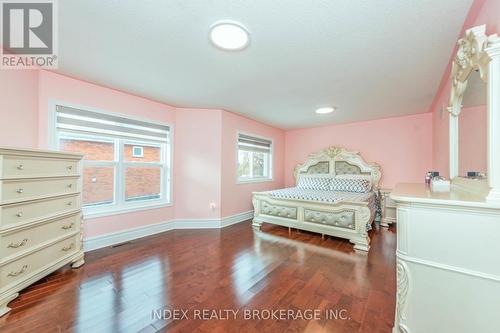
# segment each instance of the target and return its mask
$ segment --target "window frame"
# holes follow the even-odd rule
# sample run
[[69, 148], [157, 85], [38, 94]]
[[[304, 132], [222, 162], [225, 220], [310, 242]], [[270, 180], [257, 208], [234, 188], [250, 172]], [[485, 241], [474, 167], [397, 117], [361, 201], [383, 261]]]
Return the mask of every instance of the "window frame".
[[[171, 124], [155, 121], [149, 119], [118, 113], [100, 110], [90, 107], [78, 105], [77, 106], [62, 102], [50, 100], [49, 105], [49, 146], [55, 150], [59, 150], [59, 140], [61, 133], [83, 139], [87, 138], [92, 141], [115, 140], [115, 161], [82, 161], [82, 166], [88, 165], [97, 166], [108, 166], [115, 165], [114, 184], [114, 197], [113, 204], [109, 204], [90, 206], [82, 206], [82, 211], [85, 218], [94, 218], [165, 207], [169, 207], [173, 205], [172, 194], [173, 183], [172, 179], [173, 169], [173, 133], [174, 129]], [[143, 139], [121, 138], [103, 135], [91, 135], [67, 129], [61, 130], [57, 129], [57, 106], [62, 106], [82, 109], [101, 114], [122, 117], [145, 122], [164, 125], [169, 127], [167, 142], [163, 143]], [[161, 193], [158, 199], [130, 201], [125, 201], [125, 172], [126, 166], [159, 166], [162, 168], [160, 189]], [[161, 158], [160, 162], [137, 162], [124, 160], [124, 144], [148, 146], [160, 146], [161, 150]]]
[[[104, 142], [108, 143], [111, 142], [113, 143], [114, 157], [112, 161], [83, 160], [82, 161], [82, 172], [84, 167], [114, 167], [113, 201], [112, 204], [106, 204], [83, 207], [83, 201], [81, 204], [82, 210], [89, 209], [93, 209], [99, 207], [110, 207], [115, 205], [117, 201], [117, 191], [118, 167], [119, 161], [117, 157], [118, 153], [117, 151], [119, 147], [117, 144], [117, 140], [108, 137], [85, 135], [86, 134], [77, 133], [76, 131], [60, 131], [56, 129], [57, 133], [56, 135], [57, 141], [55, 149], [60, 151], [60, 139], [64, 138], [76, 140], [87, 140], [93, 142]], [[83, 177], [82, 179], [82, 195], [83, 193]], [[61, 135], [61, 132], [65, 133]]]
[[[121, 174], [123, 182], [122, 187], [123, 185], [122, 199], [125, 204], [129, 205], [134, 201], [127, 201], [126, 196], [126, 174], [125, 172], [127, 167], [160, 167], [162, 171], [161, 172], [162, 177], [161, 178], [160, 188], [161, 192], [160, 194], [160, 198], [156, 199], [152, 199], [147, 201], [143, 201], [140, 203], [149, 202], [153, 202], [154, 200], [158, 200], [169, 201], [164, 199], [165, 193], [164, 189], [166, 184], [166, 168], [168, 168], [167, 157], [168, 143], [154, 143], [145, 141], [126, 139], [122, 139], [120, 145], [120, 154], [121, 152], [120, 160], [121, 168], [123, 169]], [[154, 147], [160, 147], [160, 162], [152, 162], [126, 161], [124, 156], [125, 148], [124, 150], [125, 145], [131, 145], [134, 149], [135, 145], [142, 145], [141, 149], [145, 146]]]
[[[236, 134], [236, 184], [262, 183], [267, 182], [272, 182], [274, 179], [273, 164], [274, 166], [274, 141], [272, 138], [266, 137], [243, 131], [238, 130]], [[240, 134], [253, 137], [259, 139], [267, 140], [271, 142], [268, 160], [268, 164], [267, 168], [269, 169], [268, 176], [258, 177], [260, 176], [254, 177], [241, 177], [238, 175], [239, 163], [239, 140]]]
[[[144, 147], [142, 146], [137, 146], [133, 145], [132, 148], [132, 157], [137, 158], [143, 158], [144, 156]], [[140, 149], [140, 154], [135, 154], [135, 149]]]

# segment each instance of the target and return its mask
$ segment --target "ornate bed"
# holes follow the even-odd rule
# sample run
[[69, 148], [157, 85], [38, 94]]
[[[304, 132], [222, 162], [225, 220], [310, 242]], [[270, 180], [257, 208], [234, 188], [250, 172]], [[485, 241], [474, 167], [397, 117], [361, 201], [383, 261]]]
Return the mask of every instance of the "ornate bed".
[[[297, 187], [274, 191], [260, 192], [253, 192], [254, 216], [252, 226], [255, 230], [260, 230], [262, 223], [269, 223], [297, 229], [305, 230], [347, 239], [354, 244], [355, 250], [369, 251], [370, 243], [368, 232], [377, 214], [379, 198], [378, 194], [381, 172], [378, 164], [365, 162], [357, 152], [351, 152], [341, 147], [334, 146], [310, 155], [304, 163], [296, 166], [294, 174]], [[371, 189], [365, 193], [354, 193], [344, 189], [340, 192], [308, 190], [298, 189], [299, 179], [310, 176], [328, 179], [337, 179], [354, 177], [364, 178], [371, 181]]]

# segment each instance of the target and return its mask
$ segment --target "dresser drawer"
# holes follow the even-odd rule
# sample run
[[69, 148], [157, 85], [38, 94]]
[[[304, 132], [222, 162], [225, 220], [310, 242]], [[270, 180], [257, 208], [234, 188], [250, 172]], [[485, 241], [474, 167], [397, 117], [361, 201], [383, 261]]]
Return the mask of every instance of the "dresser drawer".
[[3, 229], [25, 223], [34, 222], [34, 221], [68, 213], [72, 211], [79, 210], [81, 206], [80, 195], [78, 194], [74, 194], [66, 196], [45, 199], [1, 206], [0, 207], [0, 228]]
[[42, 244], [68, 235], [80, 231], [81, 214], [79, 211], [78, 213], [49, 221], [27, 228], [20, 229], [16, 231], [0, 234], [0, 263], [6, 260], [11, 256], [28, 250]]
[[37, 273], [45, 267], [57, 262], [59, 260], [66, 256], [76, 253], [80, 247], [80, 235], [76, 235], [44, 248], [36, 252], [20, 258], [16, 260], [0, 266], [0, 290], [9, 288], [12, 285], [20, 282], [26, 279], [30, 276]]
[[0, 180], [0, 204], [7, 204], [42, 198], [46, 198], [50, 197], [78, 192], [78, 177], [74, 177], [70, 178], [57, 178], [39, 179], [17, 180]]
[[79, 173], [77, 160], [69, 160], [37, 157], [8, 155], [3, 155], [1, 161], [2, 164], [0, 168], [1, 172], [0, 179], [25, 178], [51, 177], [66, 176], [77, 176]]

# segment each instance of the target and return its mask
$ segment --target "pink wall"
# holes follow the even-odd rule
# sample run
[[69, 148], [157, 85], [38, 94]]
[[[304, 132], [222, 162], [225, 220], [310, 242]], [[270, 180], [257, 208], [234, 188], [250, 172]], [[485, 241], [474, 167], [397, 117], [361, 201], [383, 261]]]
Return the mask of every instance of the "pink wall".
[[487, 129], [487, 113], [486, 106], [479, 106], [462, 109], [459, 118], [459, 175], [466, 175], [467, 171], [478, 171], [486, 173], [487, 169], [487, 137], [486, 133]]
[[[225, 217], [252, 210], [253, 208], [251, 201], [252, 192], [257, 191], [264, 191], [283, 187], [284, 183], [284, 177], [283, 173], [284, 167], [285, 135], [284, 131], [271, 127], [250, 119], [229, 112], [223, 111], [222, 116], [222, 216]], [[273, 181], [254, 183], [237, 183], [237, 134], [239, 130], [246, 133], [268, 138], [273, 140]]]
[[[450, 54], [450, 63], [445, 71], [439, 88], [430, 109], [433, 115], [433, 148], [432, 153], [433, 165], [433, 169], [440, 171], [442, 175], [449, 176], [449, 149], [448, 136], [449, 130], [448, 115], [446, 110], [450, 93], [450, 74], [451, 62], [457, 49]], [[479, 25], [486, 24], [487, 34], [500, 33], [500, 1], [496, 0], [476, 0], [473, 4], [465, 21], [462, 31], [457, 39], [461, 37], [466, 29]]]
[[369, 121], [304, 129], [286, 131], [285, 168], [286, 186], [294, 186], [293, 171], [296, 165], [303, 162], [309, 154], [315, 152], [332, 145], [341, 146], [351, 150], [360, 152], [364, 159], [369, 162], [375, 162], [381, 165], [382, 171], [381, 187], [392, 188], [399, 182], [422, 182], [426, 173], [431, 167], [432, 134], [431, 127], [431, 113]]
[[[445, 104], [443, 106], [438, 108], [432, 112], [432, 127], [433, 135], [432, 158], [432, 167], [434, 171], [439, 171], [442, 176], [449, 177], [449, 126], [448, 117], [449, 117]], [[448, 98], [443, 96], [443, 101], [441, 102], [446, 103], [444, 100]], [[449, 84], [445, 86], [449, 88]]]
[[221, 214], [221, 110], [189, 109], [177, 109], [176, 114], [176, 124], [174, 154], [174, 170], [176, 186], [174, 195], [176, 218], [186, 219], [207, 218], [219, 218]]
[[[252, 210], [251, 195], [253, 191], [262, 191], [282, 187], [284, 182], [283, 176], [284, 158], [284, 135], [283, 131], [223, 110], [195, 109], [177, 109], [176, 116], [175, 171], [175, 180], [177, 184], [175, 191], [175, 213], [177, 219], [201, 219], [227, 217]], [[245, 184], [237, 184], [236, 178], [237, 164], [237, 131], [243, 131], [272, 139], [274, 146], [274, 166], [275, 170], [273, 181], [268, 182]]]
[[0, 70], [0, 113], [1, 117], [0, 124], [0, 146], [32, 148], [37, 146], [38, 136], [37, 120], [38, 98], [38, 71], [34, 70]]

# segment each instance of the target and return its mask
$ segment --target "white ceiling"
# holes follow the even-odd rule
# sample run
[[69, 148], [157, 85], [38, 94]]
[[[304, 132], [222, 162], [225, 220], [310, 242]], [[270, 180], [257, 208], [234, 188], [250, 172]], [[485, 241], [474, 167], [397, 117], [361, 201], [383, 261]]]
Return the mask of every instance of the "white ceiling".
[[[181, 107], [221, 108], [286, 129], [355, 121], [426, 112], [435, 93], [472, 0], [385, 0], [381, 1], [325, 0], [162, 0], [59, 0], [60, 62], [59, 72]], [[208, 39], [209, 28], [215, 21], [229, 19], [241, 22], [251, 33], [251, 44], [246, 50], [238, 52], [224, 52], [212, 46]], [[338, 106], [338, 111], [330, 115], [315, 115], [315, 108], [326, 105]]]

